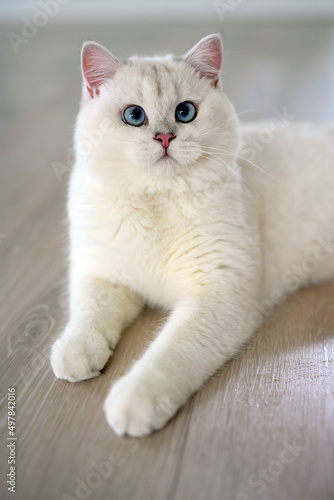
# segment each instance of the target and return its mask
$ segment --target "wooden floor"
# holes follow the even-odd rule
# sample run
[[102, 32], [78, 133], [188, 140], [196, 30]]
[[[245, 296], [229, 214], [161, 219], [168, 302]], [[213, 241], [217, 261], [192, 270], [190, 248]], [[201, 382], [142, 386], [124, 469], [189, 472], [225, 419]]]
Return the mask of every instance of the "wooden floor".
[[[181, 54], [206, 33], [221, 31], [225, 40], [226, 53], [224, 71], [225, 89], [244, 118], [272, 118], [277, 110], [294, 115], [295, 119], [334, 120], [334, 26], [329, 23], [220, 24], [218, 16], [216, 22], [188, 25], [122, 26], [111, 21], [104, 25], [47, 25], [15, 54], [7, 38], [8, 31], [19, 33], [21, 24], [1, 25], [0, 120], [0, 268], [1, 436], [2, 434], [0, 499], [49, 500], [61, 499], [128, 500], [334, 500], [334, 283], [329, 283], [301, 291], [276, 310], [245, 350], [211, 379], [162, 431], [143, 439], [120, 438], [107, 426], [102, 409], [104, 399], [113, 380], [125, 372], [130, 363], [139, 356], [154, 335], [161, 319], [158, 313], [146, 311], [134, 326], [125, 332], [110, 365], [99, 379], [72, 385], [55, 379], [49, 363], [49, 350], [67, 318], [66, 279], [66, 226], [65, 211], [66, 189], [71, 156], [71, 134], [80, 95], [79, 50], [83, 40], [93, 39], [106, 44], [120, 55], [173, 50]], [[7, 490], [7, 389], [16, 387], [17, 451], [17, 473], [16, 496]]]

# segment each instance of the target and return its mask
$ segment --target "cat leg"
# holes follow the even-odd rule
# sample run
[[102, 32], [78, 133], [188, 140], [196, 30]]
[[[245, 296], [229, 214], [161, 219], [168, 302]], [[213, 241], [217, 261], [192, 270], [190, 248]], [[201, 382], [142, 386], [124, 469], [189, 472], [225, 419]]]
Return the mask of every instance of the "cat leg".
[[116, 382], [105, 402], [104, 408], [108, 422], [117, 434], [122, 435], [142, 436], [162, 427], [196, 390], [226, 361], [235, 354], [250, 336], [255, 328], [248, 319], [253, 309], [245, 297], [236, 294], [228, 299], [226, 295], [217, 301], [217, 296], [211, 299], [198, 299], [178, 307], [174, 310], [162, 331], [143, 356], [133, 367], [129, 373]]
[[53, 345], [51, 356], [51, 362], [54, 373], [59, 378], [74, 382], [92, 378], [98, 376], [108, 360], [116, 345], [122, 329], [132, 322], [139, 313], [143, 305], [142, 300], [133, 292], [124, 286], [109, 283], [100, 279], [86, 278], [71, 283], [70, 292], [70, 320], [63, 334]]

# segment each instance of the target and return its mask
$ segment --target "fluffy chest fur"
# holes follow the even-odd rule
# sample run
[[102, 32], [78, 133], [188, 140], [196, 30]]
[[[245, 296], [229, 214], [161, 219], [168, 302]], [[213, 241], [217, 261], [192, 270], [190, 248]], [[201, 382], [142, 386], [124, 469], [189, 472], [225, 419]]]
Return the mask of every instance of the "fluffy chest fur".
[[[69, 212], [71, 220], [71, 253], [72, 273], [79, 274], [85, 270], [93, 275], [129, 286], [144, 297], [149, 303], [169, 308], [188, 295], [202, 294], [210, 287], [214, 287], [226, 270], [246, 269], [259, 250], [258, 240], [253, 233], [254, 220], [250, 225], [251, 205], [246, 203], [248, 195], [242, 192], [238, 172], [234, 172], [234, 182], [226, 183], [226, 177], [219, 172], [210, 179], [207, 172], [194, 172], [187, 184], [183, 178], [163, 186], [155, 192], [139, 192], [127, 185], [127, 190], [91, 183], [85, 171], [79, 164], [72, 178], [69, 202]], [[239, 255], [239, 261], [236, 266], [235, 255]]]

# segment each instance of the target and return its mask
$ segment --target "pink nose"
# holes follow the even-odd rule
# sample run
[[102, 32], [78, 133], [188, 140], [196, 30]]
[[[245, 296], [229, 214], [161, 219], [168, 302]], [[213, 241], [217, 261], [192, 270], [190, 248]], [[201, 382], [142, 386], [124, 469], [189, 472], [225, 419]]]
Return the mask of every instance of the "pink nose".
[[170, 133], [168, 134], [159, 133], [153, 138], [156, 140], [160, 141], [163, 148], [164, 147], [166, 149], [169, 147], [170, 143], [170, 141], [174, 139], [175, 137], [174, 135]]

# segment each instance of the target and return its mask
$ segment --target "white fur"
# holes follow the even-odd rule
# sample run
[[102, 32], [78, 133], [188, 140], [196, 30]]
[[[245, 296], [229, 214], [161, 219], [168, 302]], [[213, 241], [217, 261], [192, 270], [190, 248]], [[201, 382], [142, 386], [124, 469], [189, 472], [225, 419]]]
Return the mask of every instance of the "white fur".
[[[116, 433], [141, 436], [162, 427], [185, 401], [226, 361], [240, 349], [273, 306], [298, 287], [334, 276], [334, 128], [317, 125], [287, 125], [274, 133], [270, 143], [252, 149], [252, 163], [242, 158], [250, 153], [249, 144], [263, 125], [247, 127], [241, 134], [233, 108], [219, 86], [215, 88], [210, 79], [201, 76], [185, 58], [167, 56], [163, 58], [133, 58], [122, 64], [114, 76], [101, 85], [98, 96], [86, 97], [78, 117], [75, 138], [77, 158], [70, 181], [68, 208], [70, 223], [70, 321], [61, 338], [54, 344], [51, 360], [55, 376], [72, 381], [87, 379], [99, 374], [116, 345], [122, 329], [136, 318], [145, 303], [170, 311], [170, 316], [159, 335], [129, 373], [114, 384], [104, 406], [108, 422]], [[141, 127], [128, 126], [121, 120], [121, 110], [132, 104], [139, 104], [147, 114], [148, 124]], [[198, 104], [198, 115], [193, 122], [184, 124], [175, 123], [175, 107], [184, 100]], [[153, 139], [155, 133], [170, 133], [176, 136], [169, 148], [172, 159], [159, 160], [163, 147]]]

